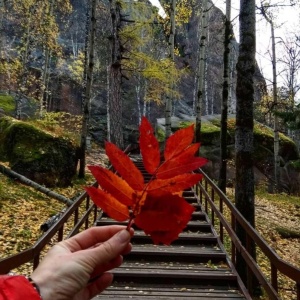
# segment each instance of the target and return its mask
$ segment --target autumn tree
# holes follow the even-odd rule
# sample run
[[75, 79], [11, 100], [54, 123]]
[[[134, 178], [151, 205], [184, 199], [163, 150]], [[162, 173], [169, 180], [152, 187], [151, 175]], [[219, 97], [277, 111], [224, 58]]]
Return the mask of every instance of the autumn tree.
[[[237, 98], [236, 115], [235, 152], [236, 153], [235, 162], [236, 166], [235, 205], [240, 212], [253, 227], [255, 227], [254, 183], [253, 162], [253, 128], [254, 124], [253, 117], [254, 87], [255, 54], [256, 50], [256, 33], [255, 0], [240, 0], [239, 28], [240, 36], [239, 53], [237, 65], [237, 79], [236, 94]], [[246, 264], [240, 253], [237, 253], [236, 266], [237, 270], [245, 284], [248, 283], [248, 289], [253, 295], [253, 286], [251, 281], [251, 277], [248, 277]], [[243, 228], [238, 223], [236, 227], [236, 232], [243, 245], [248, 249], [255, 260], [255, 246], [252, 244], [246, 244], [246, 234]]]
[[[175, 66], [176, 64], [176, 54], [178, 54], [178, 49], [176, 49], [176, 42], [175, 44], [176, 36], [176, 28], [187, 22], [191, 15], [193, 6], [195, 1], [180, 0], [176, 0], [165, 1], [160, 1], [168, 15], [160, 22], [163, 24], [165, 35], [168, 41], [169, 47], [170, 59]], [[176, 83], [174, 78], [172, 78], [172, 74], [170, 74], [172, 80], [170, 83], [170, 87], [171, 95], [165, 95], [165, 119], [166, 137], [169, 137], [171, 134], [171, 118], [173, 111], [173, 102], [176, 97]]]
[[32, 97], [36, 99], [40, 99], [40, 107], [44, 105], [45, 91], [49, 77], [49, 68], [52, 55], [58, 56], [60, 52], [60, 47], [57, 40], [59, 31], [56, 18], [56, 12], [66, 12], [70, 11], [70, 5], [69, 1], [55, 1], [51, 0], [47, 1], [33, 0], [19, 1], [21, 0], [7, 0], [6, 3], [9, 10], [10, 16], [14, 18], [15, 22], [19, 25], [14, 32], [16, 40], [18, 41], [18, 56], [14, 59], [19, 61], [20, 67], [17, 82], [16, 113], [17, 118], [21, 118], [21, 103], [22, 95]]
[[[162, 31], [157, 19], [157, 12], [152, 10], [146, 2], [130, 2], [129, 9], [127, 4], [124, 9], [130, 17], [127, 21], [126, 26], [123, 26], [120, 32], [121, 42], [123, 46], [125, 60], [122, 61], [122, 74], [130, 83], [134, 85], [138, 115], [138, 120], [141, 121], [141, 116], [146, 114], [146, 107], [153, 103], [161, 106], [165, 95], [169, 96], [176, 99], [178, 94], [173, 88], [180, 78], [182, 72], [177, 69], [173, 61], [164, 54], [168, 48], [166, 43], [162, 36]], [[140, 107], [143, 102], [143, 108]]]

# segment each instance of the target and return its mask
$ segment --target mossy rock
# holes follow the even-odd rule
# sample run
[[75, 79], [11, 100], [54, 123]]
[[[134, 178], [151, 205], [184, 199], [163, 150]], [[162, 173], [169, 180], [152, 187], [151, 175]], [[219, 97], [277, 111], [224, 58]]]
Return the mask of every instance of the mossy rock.
[[6, 113], [4, 114], [12, 115], [15, 109], [15, 101], [13, 96], [1, 93], [0, 94], [0, 108]]
[[292, 161], [289, 162], [291, 166], [292, 167], [298, 172], [300, 172], [300, 159]]
[[[273, 153], [274, 149], [274, 133], [272, 129], [260, 123], [256, 122], [254, 124], [253, 136], [254, 134], [254, 142], [255, 152], [259, 151], [263, 148], [267, 149], [269, 152]], [[296, 144], [288, 137], [280, 132], [279, 137], [279, 154], [283, 159], [284, 161], [293, 160], [297, 160], [299, 157], [299, 155]], [[228, 118], [228, 133], [234, 141], [235, 129], [235, 118]], [[261, 156], [260, 153], [255, 153], [256, 158], [257, 157]]]
[[2, 117], [0, 120], [0, 160], [9, 162], [11, 169], [27, 177], [32, 180], [48, 187], [61, 186], [68, 186], [76, 172], [76, 166], [77, 162], [76, 155], [76, 147], [72, 142], [65, 138], [59, 137], [55, 137], [48, 133], [36, 128], [32, 125], [30, 125], [25, 122], [19, 121], [9, 117]]

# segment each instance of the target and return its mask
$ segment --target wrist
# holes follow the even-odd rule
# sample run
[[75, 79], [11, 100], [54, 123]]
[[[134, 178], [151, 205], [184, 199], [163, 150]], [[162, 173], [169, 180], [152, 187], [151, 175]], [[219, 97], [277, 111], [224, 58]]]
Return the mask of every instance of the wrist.
[[28, 281], [29, 281], [32, 286], [36, 291], [39, 295], [41, 299], [43, 299], [41, 295], [41, 293], [39, 285], [30, 277], [26, 277]]
[[55, 296], [55, 292], [52, 285], [52, 289], [49, 285], [49, 281], [51, 281], [50, 277], [46, 277], [46, 280], [44, 280], [40, 275], [39, 277], [37, 276], [33, 273], [29, 278], [31, 279], [31, 283], [36, 285], [37, 288], [38, 286], [37, 292], [39, 292], [39, 294], [42, 300], [52, 300], [56, 298]]

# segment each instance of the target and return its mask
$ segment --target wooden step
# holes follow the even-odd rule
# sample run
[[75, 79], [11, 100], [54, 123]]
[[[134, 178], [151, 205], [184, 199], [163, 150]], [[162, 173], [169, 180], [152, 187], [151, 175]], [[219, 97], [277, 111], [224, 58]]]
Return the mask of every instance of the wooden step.
[[245, 299], [236, 288], [232, 287], [230, 289], [226, 286], [211, 286], [207, 287], [200, 284], [195, 286], [191, 285], [177, 285], [171, 284], [164, 287], [158, 284], [150, 284], [144, 283], [144, 284], [121, 282], [114, 282], [113, 285], [99, 295], [95, 299], [140, 299], [155, 300], [159, 299], [170, 300], [190, 299], [194, 300], [198, 299], [217, 300], [240, 300]]
[[[211, 232], [211, 225], [205, 221], [197, 220], [193, 221], [191, 221], [189, 222], [184, 230], [184, 231], [199, 232]], [[127, 226], [127, 222], [118, 222], [111, 219], [106, 219], [103, 217], [102, 219], [97, 221], [96, 224], [98, 226], [116, 225], [120, 225]], [[132, 227], [136, 229], [137, 228], [134, 223]]]
[[150, 245], [153, 247], [150, 247], [147, 245], [134, 244], [131, 252], [125, 256], [125, 260], [136, 260], [159, 261], [165, 261], [192, 262], [197, 263], [206, 262], [210, 261], [214, 263], [221, 262], [226, 262], [226, 254], [215, 246], [213, 245], [191, 246], [182, 246], [178, 247], [170, 246], [158, 246]]
[[[178, 239], [173, 242], [172, 245], [198, 245], [198, 246], [210, 244], [211, 245], [216, 245], [217, 243], [217, 237], [215, 236], [211, 233], [201, 233], [203, 234], [195, 233], [184, 233], [184, 232], [180, 234]], [[153, 244], [153, 242], [150, 236], [145, 235], [143, 231], [137, 230], [136, 230], [134, 235], [131, 240], [133, 244]]]
[[232, 274], [227, 274], [223, 272], [211, 272], [211, 271], [195, 273], [192, 271], [180, 271], [180, 272], [172, 270], [171, 271], [160, 269], [162, 270], [147, 270], [135, 269], [137, 270], [130, 269], [130, 273], [125, 269], [116, 269], [113, 271], [114, 277], [115, 282], [128, 282], [143, 283], [162, 284], [166, 285], [171, 284], [179, 285], [177, 284], [186, 285], [196, 285], [200, 282], [204, 285], [224, 285], [225, 281], [228, 286], [233, 287], [237, 285], [237, 279], [236, 275]]
[[[152, 300], [160, 299], [177, 300], [181, 299], [226, 300], [241, 300], [246, 298], [238, 291], [237, 275], [227, 264], [228, 258], [222, 247], [219, 246], [219, 240], [206, 213], [203, 211], [202, 207], [191, 188], [183, 192], [183, 196], [195, 209], [190, 222], [176, 240], [170, 246], [160, 245], [154, 245], [150, 237], [141, 230], [135, 227], [135, 233], [132, 239], [132, 251], [124, 257], [124, 262], [120, 267], [113, 270], [114, 280], [113, 285], [94, 299], [143, 299]], [[151, 178], [143, 166], [140, 156], [135, 156], [134, 162], [141, 171], [146, 181]], [[97, 222], [98, 226], [117, 224], [127, 225], [127, 222], [117, 222], [104, 216]]]

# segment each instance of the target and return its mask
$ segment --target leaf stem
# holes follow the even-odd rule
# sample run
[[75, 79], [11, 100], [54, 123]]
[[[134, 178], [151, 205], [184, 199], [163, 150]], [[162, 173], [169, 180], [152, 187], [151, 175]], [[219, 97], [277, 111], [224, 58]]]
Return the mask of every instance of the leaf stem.
[[129, 233], [131, 226], [132, 228], [132, 224], [134, 223], [134, 216], [133, 213], [130, 217], [130, 218], [127, 225], [126, 229]]

